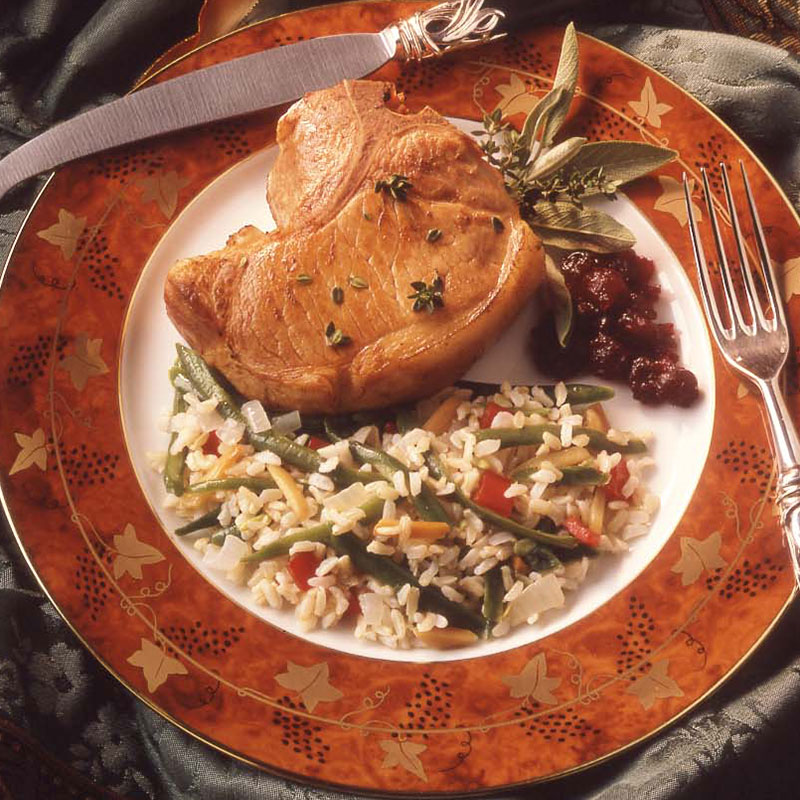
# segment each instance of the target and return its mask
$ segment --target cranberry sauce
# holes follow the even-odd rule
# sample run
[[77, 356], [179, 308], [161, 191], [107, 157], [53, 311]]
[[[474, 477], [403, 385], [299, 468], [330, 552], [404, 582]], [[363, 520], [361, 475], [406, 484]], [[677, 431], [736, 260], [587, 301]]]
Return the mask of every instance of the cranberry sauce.
[[548, 312], [532, 332], [531, 345], [534, 359], [541, 372], [554, 379], [567, 379], [581, 373], [589, 372], [604, 378], [627, 381], [636, 399], [648, 404], [669, 403], [680, 406], [690, 406], [699, 396], [695, 374], [680, 366], [677, 342], [673, 325], [656, 321], [655, 305], [660, 295], [660, 286], [652, 281], [654, 270], [653, 262], [627, 250], [616, 254], [603, 255], [582, 251], [571, 252], [563, 261], [562, 270], [573, 301], [573, 329], [566, 347], [561, 347], [557, 340], [552, 315]]

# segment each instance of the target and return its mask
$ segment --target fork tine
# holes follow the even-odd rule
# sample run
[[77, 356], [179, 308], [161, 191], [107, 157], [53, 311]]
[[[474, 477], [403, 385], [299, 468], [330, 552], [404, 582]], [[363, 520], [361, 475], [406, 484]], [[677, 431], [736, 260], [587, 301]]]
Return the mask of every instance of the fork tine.
[[683, 177], [684, 194], [687, 210], [688, 227], [696, 263], [701, 294], [706, 313], [712, 332], [720, 347], [724, 346], [721, 340], [731, 338], [732, 334], [726, 329], [722, 322], [717, 302], [711, 284], [710, 276], [693, 209], [690, 186], [685, 171]]
[[744, 293], [750, 311], [752, 323], [748, 332], [755, 333], [757, 325], [760, 323], [763, 329], [768, 332], [773, 329], [773, 322], [766, 319], [758, 297], [753, 275], [748, 259], [734, 202], [730, 185], [727, 168], [724, 162], [720, 162], [720, 167], [723, 183], [724, 191], [733, 229], [735, 244], [741, 270], [744, 277]]
[[723, 242], [713, 204], [713, 197], [705, 168], [701, 168], [705, 196], [713, 237], [719, 260], [723, 291], [728, 311], [731, 328], [730, 339], [736, 335], [737, 322], [740, 329], [746, 330], [747, 326], [744, 320], [733, 285], [730, 269], [725, 251]]
[[769, 301], [773, 310], [775, 327], [786, 328], [785, 314], [781, 294], [778, 286], [771, 259], [769, 254], [763, 229], [755, 204], [747, 175], [743, 163], [740, 159], [739, 163], [748, 204], [752, 220], [756, 243]]

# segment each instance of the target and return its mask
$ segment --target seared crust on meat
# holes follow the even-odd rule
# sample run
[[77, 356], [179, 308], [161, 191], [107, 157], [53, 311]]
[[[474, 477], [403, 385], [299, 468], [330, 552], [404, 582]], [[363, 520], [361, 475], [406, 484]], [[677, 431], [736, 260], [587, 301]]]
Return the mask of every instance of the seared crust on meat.
[[[246, 396], [260, 398], [266, 405], [310, 412], [340, 412], [407, 401], [433, 392], [458, 378], [512, 320], [542, 280], [543, 256], [541, 242], [523, 221], [498, 172], [486, 164], [476, 143], [429, 108], [417, 114], [399, 114], [387, 107], [390, 85], [357, 80], [306, 96], [286, 113], [277, 126], [280, 154], [269, 178], [268, 201], [279, 227], [266, 235], [248, 226], [232, 236], [223, 250], [177, 262], [166, 280], [165, 299], [169, 316], [182, 334]], [[444, 279], [444, 306], [431, 313], [412, 311], [412, 281], [432, 282], [436, 273]], [[412, 185], [403, 201], [375, 189], [376, 182], [394, 175], [405, 175]], [[323, 332], [330, 321], [353, 340], [345, 346], [330, 347]], [[344, 288], [345, 301], [337, 306], [330, 297], [335, 285]], [[352, 289], [348, 279], [355, 274], [369, 284], [367, 289]], [[427, 232], [436, 227], [443, 233], [435, 242], [428, 241]], [[311, 283], [297, 282], [300, 274], [311, 275]]]

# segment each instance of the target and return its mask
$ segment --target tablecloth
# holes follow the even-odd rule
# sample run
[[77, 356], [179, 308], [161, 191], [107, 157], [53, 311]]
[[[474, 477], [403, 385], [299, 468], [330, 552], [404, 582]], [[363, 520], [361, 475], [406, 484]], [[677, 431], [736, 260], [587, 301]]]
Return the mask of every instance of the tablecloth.
[[[341, 796], [276, 778], [220, 754], [178, 730], [126, 692], [81, 646], [37, 587], [5, 523], [0, 528], [0, 795], [17, 800], [110, 797], [209, 800], [284, 798], [323, 800]], [[800, 48], [800, 5], [794, 0], [620, 0], [612, 5], [588, 1], [571, 3], [578, 26], [624, 49], [672, 77], [719, 114], [750, 144], [778, 179], [794, 203], [800, 207], [800, 61], [789, 52], [761, 42], [776, 42], [787, 48]], [[664, 800], [718, 796], [722, 798], [792, 798], [800, 795], [800, 662], [798, 642], [800, 608], [793, 606], [761, 648], [732, 679], [690, 715], [646, 743], [596, 768], [549, 784], [512, 792], [510, 797]], [[123, 93], [161, 51], [194, 31], [201, 0], [5, 0], [0, 6], [0, 156], [58, 120]], [[0, 200], [0, 259], [4, 259], [36, 189], [33, 183]], [[265, 0], [239, 4], [250, 21], [307, 4], [300, 0]], [[749, 40], [711, 31], [720, 25], [750, 36]]]

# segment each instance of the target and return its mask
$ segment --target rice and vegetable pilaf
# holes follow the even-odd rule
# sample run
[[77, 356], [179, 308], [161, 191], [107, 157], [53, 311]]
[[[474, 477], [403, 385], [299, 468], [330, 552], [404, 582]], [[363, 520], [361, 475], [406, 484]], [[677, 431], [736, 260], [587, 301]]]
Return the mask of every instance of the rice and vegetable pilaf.
[[652, 463], [643, 440], [609, 427], [600, 401], [612, 396], [606, 387], [558, 384], [553, 387], [492, 387], [478, 395], [470, 388], [453, 388], [411, 407], [323, 420], [293, 413], [268, 416], [258, 401], [239, 403], [195, 352], [178, 345], [179, 358], [170, 375], [176, 391], [174, 407], [164, 426], [171, 434], [169, 451], [152, 455], [153, 466], [163, 473], [167, 493], [164, 505], [189, 521], [174, 533], [193, 538], [205, 564], [237, 584], [250, 586], [254, 602], [276, 608], [293, 608], [302, 630], [350, 624], [356, 637], [396, 648], [462, 646], [483, 636], [500, 637], [522, 624], [534, 624], [542, 613], [564, 606], [565, 592], [577, 590], [597, 553], [627, 551], [629, 541], [646, 533], [659, 501], [641, 483], [641, 474]]

